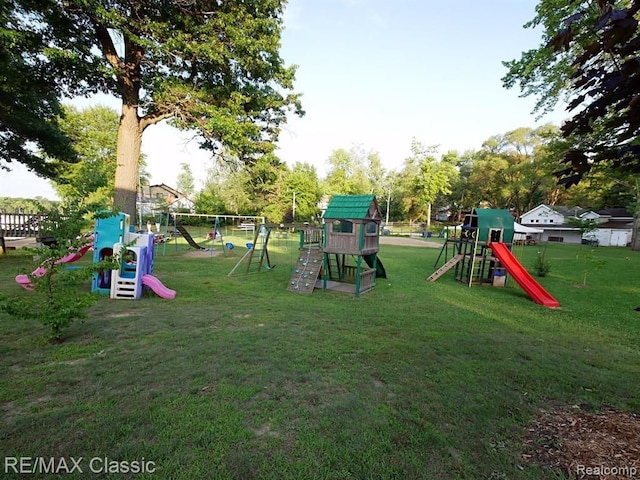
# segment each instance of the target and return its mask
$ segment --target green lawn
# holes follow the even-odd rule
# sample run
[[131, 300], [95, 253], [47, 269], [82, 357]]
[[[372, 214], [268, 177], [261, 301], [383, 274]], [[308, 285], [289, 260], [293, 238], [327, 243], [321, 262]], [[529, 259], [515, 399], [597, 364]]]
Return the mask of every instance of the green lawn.
[[[451, 271], [434, 283], [426, 281], [440, 250], [382, 245], [380, 254], [390, 278], [380, 279], [374, 291], [359, 298], [322, 290], [305, 297], [285, 290], [298, 253], [293, 241], [273, 240], [270, 250], [274, 270], [252, 275], [226, 276], [246, 249], [243, 235], [224, 239], [237, 245], [231, 256], [189, 257], [185, 246], [171, 243], [157, 254], [154, 275], [178, 293], [175, 300], [163, 300], [147, 292], [140, 301], [101, 300], [92, 308], [89, 320], [73, 322], [60, 345], [45, 342], [46, 328], [36, 323], [17, 323], [0, 312], [0, 406], [3, 416], [0, 433], [4, 478], [22, 478], [6, 470], [6, 457], [83, 457], [83, 471], [59, 478], [123, 478], [122, 474], [92, 473], [89, 463], [94, 456], [116, 462], [138, 462], [156, 470], [135, 478], [180, 479], [537, 479], [565, 477], [523, 462], [524, 437], [539, 410], [576, 405], [589, 412], [610, 407], [626, 412], [640, 413], [640, 311], [640, 254], [621, 248], [596, 248], [590, 261], [583, 258], [588, 248], [572, 245], [549, 245], [546, 254], [553, 269], [541, 282], [560, 302], [562, 308], [552, 311], [534, 303], [512, 282], [506, 288], [468, 287], [453, 280]], [[12, 278], [33, 268], [28, 257], [15, 254], [0, 256], [0, 291], [22, 293]], [[525, 267], [530, 268], [539, 246], [516, 249]], [[95, 460], [93, 468], [100, 471], [105, 460]], [[592, 271], [583, 286], [584, 269]], [[605, 263], [596, 270], [595, 260]]]

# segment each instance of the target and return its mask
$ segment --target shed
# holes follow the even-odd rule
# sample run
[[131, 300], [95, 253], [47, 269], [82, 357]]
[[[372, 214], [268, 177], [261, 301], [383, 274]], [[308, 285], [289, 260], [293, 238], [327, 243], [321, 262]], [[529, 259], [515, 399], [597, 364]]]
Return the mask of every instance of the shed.
[[481, 209], [473, 209], [471, 213], [466, 216], [463, 228], [471, 231], [475, 230], [479, 242], [484, 242], [488, 243], [495, 242], [512, 243], [514, 235], [514, 218], [508, 210], [496, 209]]

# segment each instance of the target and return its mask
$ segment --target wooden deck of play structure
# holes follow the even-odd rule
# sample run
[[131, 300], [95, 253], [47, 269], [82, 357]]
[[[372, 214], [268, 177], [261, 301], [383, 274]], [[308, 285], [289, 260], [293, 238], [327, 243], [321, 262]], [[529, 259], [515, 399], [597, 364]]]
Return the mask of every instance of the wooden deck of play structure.
[[[328, 253], [323, 250], [325, 229], [316, 227], [307, 226], [299, 230], [300, 234], [299, 254], [288, 285], [288, 290], [301, 294], [311, 294], [314, 289], [323, 289], [357, 295], [368, 292], [375, 287], [376, 271], [366, 266], [362, 267], [358, 278], [358, 268], [353, 265], [346, 265], [338, 258], [342, 253]], [[349, 255], [353, 248], [345, 243], [345, 255]], [[326, 288], [323, 276], [326, 275]], [[327, 272], [322, 271], [326, 266]]]

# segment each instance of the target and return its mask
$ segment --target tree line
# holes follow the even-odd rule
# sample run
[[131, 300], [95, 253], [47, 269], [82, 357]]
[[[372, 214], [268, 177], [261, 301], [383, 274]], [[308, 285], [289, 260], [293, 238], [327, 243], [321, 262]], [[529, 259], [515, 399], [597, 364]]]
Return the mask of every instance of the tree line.
[[[432, 207], [446, 206], [454, 211], [479, 205], [513, 209], [519, 214], [536, 203], [623, 206], [639, 211], [640, 138], [640, 31], [639, 27], [640, 0], [539, 0], [535, 16], [524, 28], [542, 28], [542, 44], [505, 63], [504, 86], [537, 98], [537, 112], [544, 112], [563, 98], [572, 117], [561, 126], [545, 129], [517, 129], [486, 140], [478, 151], [441, 153], [414, 140], [411, 155], [397, 172], [382, 172], [375, 165], [375, 152], [365, 153], [349, 149], [332, 152], [327, 178], [318, 180], [311, 165], [285, 166], [274, 154], [274, 144], [288, 115], [304, 115], [300, 98], [294, 87], [296, 69], [279, 56], [285, 0], [195, 0], [141, 1], [15, 0], [0, 8], [0, 73], [0, 169], [16, 161], [65, 188], [92, 155], [96, 163], [88, 171], [83, 200], [92, 206], [108, 196], [115, 208], [135, 216], [136, 193], [140, 184], [142, 135], [148, 127], [164, 120], [178, 128], [197, 130], [201, 146], [225, 162], [216, 166], [197, 201], [223, 205], [226, 210], [259, 209], [273, 219], [286, 215], [294, 193], [300, 204], [295, 213], [310, 215], [305, 209], [322, 193], [372, 192], [387, 200], [390, 217], [429, 221]], [[101, 92], [121, 99], [113, 150], [81, 151], [65, 123], [64, 99]], [[640, 215], [635, 215], [634, 242], [640, 249]], [[103, 174], [114, 176], [107, 184], [100, 183]], [[105, 161], [113, 153], [116, 162]]]
[[[384, 217], [391, 221], [428, 222], [443, 212], [455, 220], [462, 212], [478, 206], [512, 210], [517, 216], [542, 203], [597, 209], [609, 206], [632, 206], [636, 195], [634, 174], [613, 176], [595, 172], [578, 184], [567, 188], [554, 180], [553, 173], [562, 168], [562, 158], [557, 154], [563, 140], [558, 126], [548, 124], [535, 128], [523, 127], [487, 138], [478, 150], [439, 153], [437, 146], [426, 146], [415, 138], [411, 145], [411, 153], [398, 170], [387, 170], [380, 155], [361, 146], [337, 149], [327, 159], [328, 170], [325, 178], [320, 178], [315, 167], [302, 161], [289, 166], [272, 153], [260, 157], [253, 164], [247, 165], [228, 152], [216, 156], [212, 161], [201, 187], [196, 189], [194, 176], [188, 163], [184, 162], [173, 186], [193, 200], [198, 213], [264, 216], [269, 222], [318, 221], [318, 205], [324, 196], [339, 194], [376, 194]], [[60, 122], [62, 130], [75, 144], [80, 158], [52, 184], [63, 202], [83, 205], [93, 210], [113, 207], [118, 113], [103, 105], [82, 110], [66, 105]], [[150, 182], [144, 157], [139, 175], [142, 183]]]

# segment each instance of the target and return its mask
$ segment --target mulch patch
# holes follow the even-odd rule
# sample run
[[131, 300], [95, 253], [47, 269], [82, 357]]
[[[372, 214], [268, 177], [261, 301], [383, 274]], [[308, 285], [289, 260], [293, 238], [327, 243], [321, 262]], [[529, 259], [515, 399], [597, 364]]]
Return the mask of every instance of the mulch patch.
[[542, 412], [527, 432], [523, 457], [525, 462], [539, 465], [546, 470], [559, 470], [572, 479], [626, 480], [633, 479], [640, 479], [640, 417], [610, 409], [605, 409], [597, 413], [588, 413], [575, 406]]

